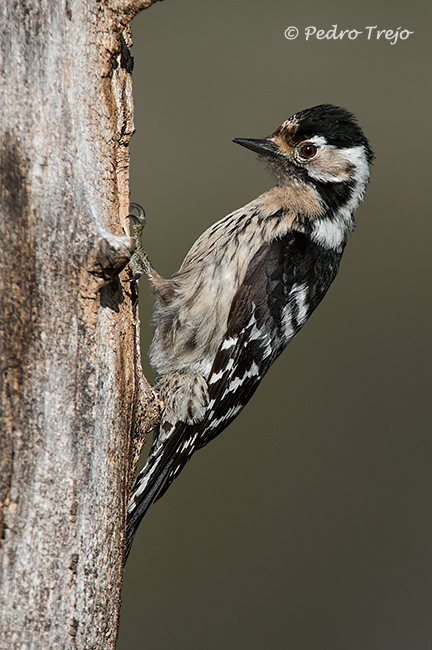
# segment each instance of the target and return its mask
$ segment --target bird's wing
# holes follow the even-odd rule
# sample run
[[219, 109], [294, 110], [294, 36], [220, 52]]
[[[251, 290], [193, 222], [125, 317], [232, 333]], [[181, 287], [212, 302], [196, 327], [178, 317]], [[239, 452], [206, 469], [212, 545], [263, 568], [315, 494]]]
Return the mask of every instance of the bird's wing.
[[309, 238], [298, 232], [290, 232], [282, 238], [262, 247], [256, 254], [235, 297], [228, 319], [226, 333], [216, 355], [208, 378], [209, 404], [204, 420], [186, 429], [178, 453], [158, 497], [163, 494], [196, 450], [204, 446], [226, 428], [248, 402], [268, 369], [290, 340], [296, 334], [325, 294], [338, 269], [340, 255], [322, 262], [322, 249], [310, 244]]
[[228, 318], [226, 332], [217, 352], [208, 378], [209, 402], [205, 418], [197, 424], [188, 425], [183, 422], [171, 423], [163, 419], [158, 433], [155, 437], [146, 465], [137, 477], [128, 509], [127, 553], [139, 523], [152, 502], [162, 496], [196, 450], [204, 446], [225, 429], [247, 403], [270, 366], [291, 339], [296, 334], [325, 294], [338, 270], [340, 255], [333, 252], [324, 253], [322, 248], [312, 244], [306, 236], [298, 232], [290, 232], [284, 237], [264, 246], [257, 252], [248, 269], [243, 282], [237, 292]]

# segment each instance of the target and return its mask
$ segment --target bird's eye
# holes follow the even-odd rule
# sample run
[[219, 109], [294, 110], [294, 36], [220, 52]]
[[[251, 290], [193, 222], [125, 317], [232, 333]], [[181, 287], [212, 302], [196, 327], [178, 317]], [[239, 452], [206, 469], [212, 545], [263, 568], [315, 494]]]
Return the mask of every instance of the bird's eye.
[[311, 158], [316, 155], [317, 151], [317, 147], [312, 144], [308, 143], [301, 146], [300, 152], [303, 157], [308, 159]]

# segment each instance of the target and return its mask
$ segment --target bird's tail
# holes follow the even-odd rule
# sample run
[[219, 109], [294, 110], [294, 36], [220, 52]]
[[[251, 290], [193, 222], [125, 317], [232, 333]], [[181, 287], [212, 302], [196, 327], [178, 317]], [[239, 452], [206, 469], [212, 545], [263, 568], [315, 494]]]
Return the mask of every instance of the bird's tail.
[[155, 431], [154, 440], [146, 464], [137, 476], [132, 488], [127, 508], [127, 521], [124, 564], [128, 557], [135, 534], [142, 519], [157, 496], [170, 472], [177, 455], [178, 448], [181, 441], [183, 432], [187, 425], [182, 422], [172, 426], [172, 430], [161, 436], [159, 430]]

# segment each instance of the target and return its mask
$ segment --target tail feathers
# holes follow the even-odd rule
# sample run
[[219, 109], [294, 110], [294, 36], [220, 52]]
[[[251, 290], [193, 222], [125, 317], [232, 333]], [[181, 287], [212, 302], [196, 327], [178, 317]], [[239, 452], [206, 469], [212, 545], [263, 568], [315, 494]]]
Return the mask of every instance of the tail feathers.
[[181, 442], [183, 433], [187, 425], [183, 423], [177, 423], [162, 443], [159, 436], [155, 438], [146, 464], [137, 477], [131, 491], [132, 495], [127, 506], [127, 522], [124, 563], [127, 559], [137, 530], [141, 521], [149, 508], [158, 495], [177, 457], [177, 451]]

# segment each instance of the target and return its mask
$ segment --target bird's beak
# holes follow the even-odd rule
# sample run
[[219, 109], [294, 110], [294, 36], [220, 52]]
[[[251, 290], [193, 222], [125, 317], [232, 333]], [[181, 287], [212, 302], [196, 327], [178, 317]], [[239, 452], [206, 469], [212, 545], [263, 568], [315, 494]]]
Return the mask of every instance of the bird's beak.
[[252, 139], [232, 138], [233, 142], [250, 149], [258, 154], [269, 158], [273, 158], [280, 154], [280, 149], [274, 141], [270, 139]]

